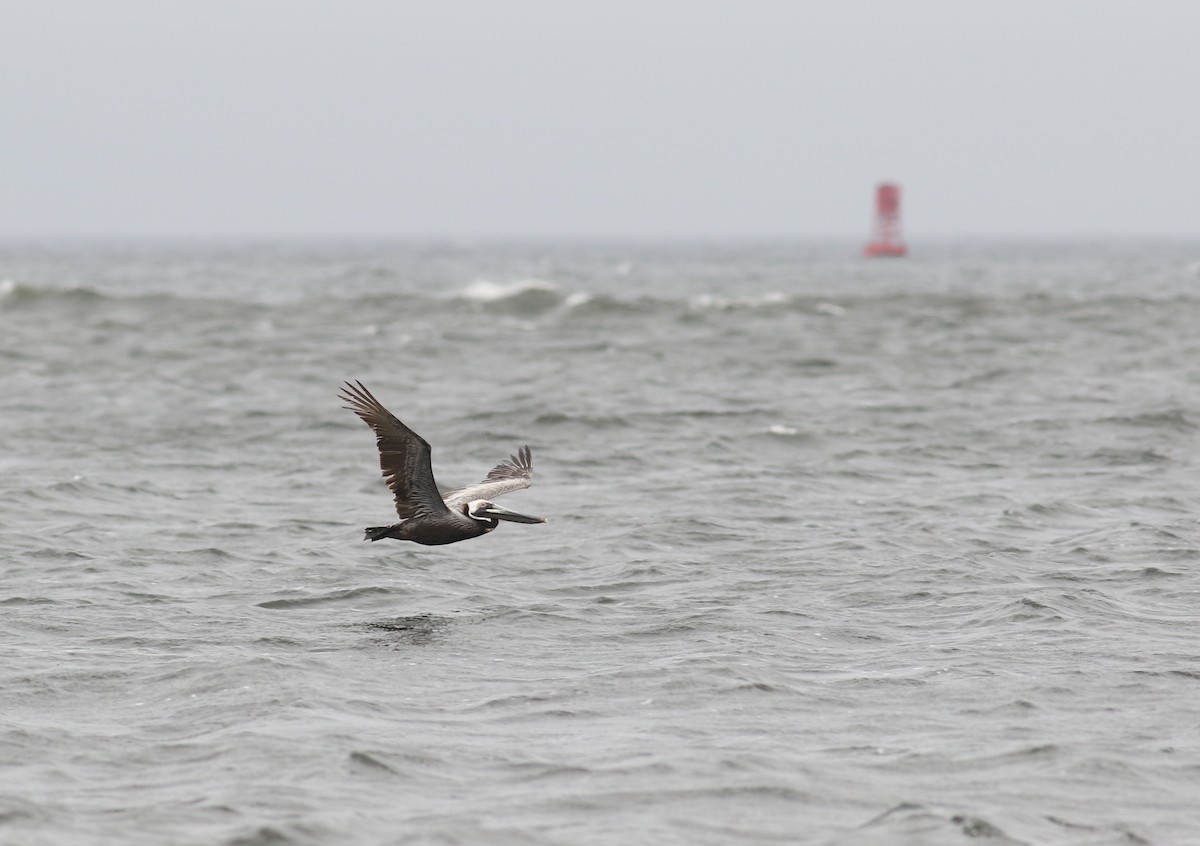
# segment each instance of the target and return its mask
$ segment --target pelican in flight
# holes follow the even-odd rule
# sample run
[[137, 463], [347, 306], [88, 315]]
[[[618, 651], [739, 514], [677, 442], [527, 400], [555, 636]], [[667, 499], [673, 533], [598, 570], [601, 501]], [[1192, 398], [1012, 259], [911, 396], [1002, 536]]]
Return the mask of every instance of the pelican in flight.
[[431, 448], [427, 441], [389, 412], [362, 383], [346, 383], [339, 396], [355, 414], [374, 430], [380, 455], [381, 472], [394, 495], [396, 510], [402, 521], [388, 526], [365, 528], [365, 540], [373, 541], [388, 538], [411, 541], [425, 545], [443, 545], [481, 536], [495, 529], [501, 520], [530, 524], [546, 522], [544, 518], [528, 516], [495, 505], [491, 500], [500, 495], [529, 487], [533, 481], [530, 449], [526, 445], [508, 460], [494, 467], [481, 483], [440, 494], [431, 469]]

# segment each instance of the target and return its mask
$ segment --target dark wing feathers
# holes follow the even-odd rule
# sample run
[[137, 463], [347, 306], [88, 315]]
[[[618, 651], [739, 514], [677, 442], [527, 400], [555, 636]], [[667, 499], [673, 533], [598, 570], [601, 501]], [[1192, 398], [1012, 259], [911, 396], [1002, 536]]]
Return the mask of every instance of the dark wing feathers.
[[503, 494], [531, 487], [533, 473], [530, 448], [526, 445], [508, 460], [494, 467], [487, 475], [486, 479], [475, 485], [447, 491], [443, 496], [450, 507], [478, 499], [491, 500]]
[[529, 446], [525, 445], [519, 449], [517, 454], [493, 468], [487, 475], [486, 480], [523, 479], [529, 479], [532, 475], [531, 453]]
[[347, 382], [339, 397], [348, 403], [347, 407], [375, 431], [380, 458], [381, 471], [394, 495], [397, 513], [402, 519], [425, 514], [429, 515], [445, 512], [447, 508], [438, 492], [431, 468], [431, 450], [428, 443], [387, 410], [362, 383]]

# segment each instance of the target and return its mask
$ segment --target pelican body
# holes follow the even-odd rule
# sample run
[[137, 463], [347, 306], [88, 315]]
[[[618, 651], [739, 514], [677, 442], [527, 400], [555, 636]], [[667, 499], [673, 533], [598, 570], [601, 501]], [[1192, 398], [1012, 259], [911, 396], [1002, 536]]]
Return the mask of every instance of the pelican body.
[[362, 383], [346, 383], [340, 395], [350, 409], [375, 432], [382, 474], [394, 496], [396, 510], [401, 522], [385, 526], [365, 528], [365, 540], [374, 541], [386, 538], [411, 541], [424, 545], [443, 545], [481, 536], [495, 529], [501, 520], [529, 524], [546, 522], [544, 518], [527, 516], [495, 505], [491, 500], [500, 495], [529, 487], [532, 482], [531, 454], [528, 446], [521, 447], [517, 454], [492, 469], [483, 481], [475, 485], [440, 493], [431, 469], [431, 448], [427, 442], [387, 410]]

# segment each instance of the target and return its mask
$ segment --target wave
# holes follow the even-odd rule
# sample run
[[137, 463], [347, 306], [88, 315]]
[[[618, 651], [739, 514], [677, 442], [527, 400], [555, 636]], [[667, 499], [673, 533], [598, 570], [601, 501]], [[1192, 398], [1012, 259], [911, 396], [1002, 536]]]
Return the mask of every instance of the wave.
[[601, 290], [602, 286], [567, 287], [553, 280], [531, 277], [500, 281], [480, 278], [448, 290], [414, 289], [413, 284], [386, 277], [366, 290], [348, 290], [333, 279], [327, 286], [294, 289], [285, 297], [287, 282], [218, 295], [204, 292], [200, 283], [189, 284], [186, 290], [115, 291], [84, 285], [68, 287], [32, 283], [10, 278], [0, 279], [0, 313], [62, 310], [101, 317], [120, 309], [134, 309], [134, 319], [158, 312], [191, 309], [196, 316], [215, 318], [282, 313], [295, 318], [337, 316], [342, 310], [360, 314], [451, 315], [498, 315], [516, 318], [582, 320], [642, 316], [705, 321], [731, 314], [761, 317], [796, 315], [823, 320], [838, 320], [862, 313], [914, 314], [932, 328], [992, 317], [1057, 316], [1072, 322], [1105, 321], [1127, 312], [1155, 310], [1164, 314], [1195, 311], [1200, 318], [1200, 297], [1182, 295], [1168, 298], [1105, 295], [1084, 299], [1070, 295], [983, 293], [882, 291], [875, 293], [830, 291], [823, 294], [774, 290], [736, 294], [707, 291], [630, 289]]
[[980, 839], [992, 844], [1008, 844], [1020, 846], [1025, 842], [1010, 837], [994, 823], [980, 815], [930, 807], [917, 803], [905, 802], [892, 807], [844, 837], [837, 837], [826, 842], [826, 846], [842, 846], [846, 844], [912, 842], [935, 844], [967, 843]]
[[441, 299], [419, 294], [404, 294], [406, 301], [425, 306], [466, 307], [474, 311], [490, 311], [516, 315], [535, 316], [555, 313], [572, 316], [692, 314], [699, 316], [710, 314], [794, 311], [829, 317], [842, 317], [854, 306], [851, 301], [835, 302], [828, 298], [771, 291], [759, 294], [728, 296], [705, 292], [674, 296], [649, 293], [617, 293], [583, 290], [567, 291], [554, 282], [542, 279], [525, 279], [504, 283], [478, 279], [459, 291]]
[[152, 312], [158, 310], [190, 310], [189, 317], [194, 316], [197, 309], [203, 309], [205, 313], [227, 311], [245, 314], [248, 309], [265, 308], [267, 304], [219, 297], [156, 291], [122, 293], [101, 290], [86, 286], [62, 287], [32, 284], [11, 279], [0, 279], [0, 313], [63, 310], [70, 312], [83, 311], [100, 315], [120, 309], [134, 308]]
[[349, 600], [355, 600], [376, 595], [390, 595], [395, 592], [391, 588], [376, 586], [341, 589], [312, 594], [301, 595], [270, 600], [257, 603], [258, 607], [273, 610], [288, 610], [306, 608], [334, 603], [339, 603]]
[[[1164, 429], [1182, 433], [1189, 432], [1197, 428], [1197, 423], [1190, 418], [1188, 410], [1177, 407], [1169, 406], [1161, 409], [1129, 415], [1119, 415], [1102, 418], [1100, 422], [1138, 429]], [[1166, 459], [1152, 450], [1143, 448], [1134, 450], [1120, 451], [1112, 451], [1118, 463], [1140, 463], [1161, 461]]]
[[487, 305], [520, 314], [535, 314], [561, 307], [566, 301], [566, 297], [554, 283], [537, 279], [520, 280], [507, 283], [499, 283], [481, 279], [471, 283], [453, 299], [463, 303]]
[[25, 307], [39, 304], [56, 302], [89, 305], [112, 298], [94, 289], [85, 287], [58, 288], [34, 285], [9, 278], [0, 279], [0, 309]]
[[[401, 304], [406, 312], [497, 314], [520, 317], [602, 318], [606, 316], [626, 317], [639, 315], [718, 320], [724, 314], [770, 317], [789, 314], [834, 321], [861, 313], [916, 314], [931, 325], [953, 325], [989, 317], [1059, 316], [1068, 321], [1102, 319], [1140, 309], [1156, 309], [1166, 313], [1200, 309], [1200, 298], [1179, 298], [1170, 300], [1112, 297], [1083, 301], [1067, 296], [1057, 297], [1035, 294], [1019, 297], [977, 295], [882, 292], [876, 295], [791, 293], [777, 290], [737, 295], [702, 292], [609, 291], [583, 288], [568, 289], [552, 281], [534, 278], [503, 282], [476, 280], [461, 288], [440, 294], [422, 291], [371, 292], [340, 300], [356, 307], [395, 311]], [[291, 308], [308, 308], [312, 301], [291, 304]], [[316, 295], [322, 309], [328, 305], [326, 296]]]

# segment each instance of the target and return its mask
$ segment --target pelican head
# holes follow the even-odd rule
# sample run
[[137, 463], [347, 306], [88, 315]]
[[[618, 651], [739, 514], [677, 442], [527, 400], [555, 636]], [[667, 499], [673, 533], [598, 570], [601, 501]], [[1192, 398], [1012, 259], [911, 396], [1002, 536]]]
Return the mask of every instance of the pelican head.
[[545, 523], [545, 518], [529, 516], [501, 507], [488, 500], [472, 500], [464, 505], [464, 510], [467, 516], [478, 521], [495, 525], [497, 520], [503, 520], [513, 522], [530, 524]]

